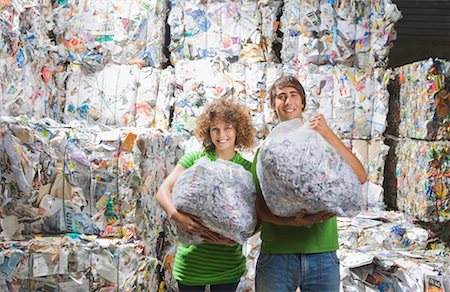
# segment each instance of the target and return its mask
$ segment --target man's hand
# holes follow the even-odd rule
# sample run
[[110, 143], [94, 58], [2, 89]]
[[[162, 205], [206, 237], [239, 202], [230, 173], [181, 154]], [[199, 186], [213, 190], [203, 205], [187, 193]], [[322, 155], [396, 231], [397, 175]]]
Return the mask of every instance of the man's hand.
[[315, 115], [310, 119], [309, 124], [310, 128], [314, 130], [324, 137], [331, 132], [332, 132], [327, 123], [323, 114], [317, 114], [319, 115]]
[[321, 211], [317, 213], [313, 214], [306, 214], [305, 210], [300, 210], [291, 221], [289, 225], [296, 226], [304, 226], [311, 225], [324, 222], [335, 216], [335, 215], [336, 214], [325, 211]]

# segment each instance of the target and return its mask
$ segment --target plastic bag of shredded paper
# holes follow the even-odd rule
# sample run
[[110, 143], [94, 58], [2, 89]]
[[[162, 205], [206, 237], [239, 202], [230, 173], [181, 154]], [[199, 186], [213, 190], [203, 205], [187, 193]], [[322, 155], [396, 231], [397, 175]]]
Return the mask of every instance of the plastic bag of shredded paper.
[[[215, 232], [242, 244], [253, 233], [256, 223], [255, 198], [255, 188], [251, 173], [244, 169], [244, 167], [238, 164], [220, 159], [212, 161], [204, 156], [196, 162], [195, 165], [182, 172], [174, 186], [173, 191], [173, 199], [175, 207], [180, 211], [199, 217], [204, 226]], [[193, 244], [202, 242], [201, 238], [195, 235], [191, 236], [178, 228], [178, 235], [180, 242], [187, 244]]]
[[308, 213], [314, 213], [325, 210], [335, 213], [340, 216], [354, 216], [360, 211], [365, 209], [367, 204], [367, 195], [363, 195], [362, 186], [352, 168], [342, 158], [331, 145], [326, 142], [320, 134], [311, 129], [299, 119], [293, 119], [279, 124], [273, 129], [260, 148], [257, 163], [257, 174], [260, 182], [262, 193], [267, 205], [273, 214], [284, 217], [293, 216], [303, 208]]

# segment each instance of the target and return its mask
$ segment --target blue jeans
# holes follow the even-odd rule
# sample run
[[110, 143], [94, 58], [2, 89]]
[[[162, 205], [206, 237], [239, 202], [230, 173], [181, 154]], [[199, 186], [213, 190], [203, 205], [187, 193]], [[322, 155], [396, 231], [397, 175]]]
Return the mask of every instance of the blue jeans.
[[273, 254], [261, 253], [258, 259], [256, 269], [256, 292], [290, 292], [294, 291], [299, 287], [301, 292], [309, 292], [313, 291], [324, 292], [330, 292], [339, 291], [340, 282], [339, 261], [334, 251], [314, 254]]

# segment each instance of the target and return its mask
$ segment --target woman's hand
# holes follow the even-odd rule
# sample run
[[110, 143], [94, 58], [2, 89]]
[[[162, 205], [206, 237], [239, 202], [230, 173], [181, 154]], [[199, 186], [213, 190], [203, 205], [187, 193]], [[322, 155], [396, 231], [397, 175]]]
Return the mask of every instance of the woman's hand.
[[201, 224], [199, 218], [193, 215], [179, 211], [178, 211], [170, 218], [180, 227], [187, 233], [190, 234], [203, 233], [201, 232], [210, 231], [206, 227]]
[[295, 226], [304, 226], [316, 224], [325, 222], [326, 221], [335, 216], [335, 215], [336, 214], [325, 211], [321, 211], [317, 213], [313, 214], [306, 214], [305, 210], [300, 210], [293, 218], [290, 225]]

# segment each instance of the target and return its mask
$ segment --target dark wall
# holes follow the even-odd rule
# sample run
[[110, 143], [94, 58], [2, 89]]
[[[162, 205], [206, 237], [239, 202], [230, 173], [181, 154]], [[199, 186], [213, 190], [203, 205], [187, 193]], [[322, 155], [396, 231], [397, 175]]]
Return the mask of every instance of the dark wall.
[[397, 40], [394, 41], [394, 47], [391, 49], [389, 57], [389, 67], [396, 67], [432, 57], [436, 57], [444, 59], [450, 60], [450, 0], [428, 0], [424, 1], [412, 0], [392, 0], [397, 5], [403, 16], [395, 26], [397, 33]]

